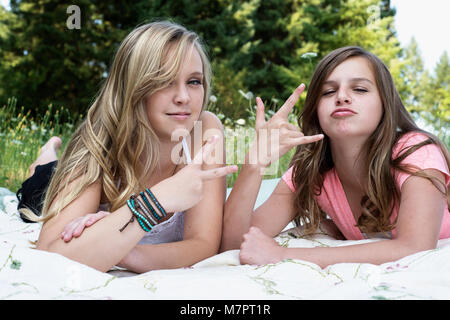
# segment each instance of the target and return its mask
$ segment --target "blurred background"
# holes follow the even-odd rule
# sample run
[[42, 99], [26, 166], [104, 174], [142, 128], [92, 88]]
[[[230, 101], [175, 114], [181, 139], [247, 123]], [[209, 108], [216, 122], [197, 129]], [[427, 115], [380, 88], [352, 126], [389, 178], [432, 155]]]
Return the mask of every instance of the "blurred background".
[[[236, 128], [252, 128], [254, 123], [255, 97], [260, 95], [265, 102], [268, 118], [275, 112], [300, 82], [308, 84], [317, 62], [331, 50], [348, 45], [358, 45], [376, 54], [389, 67], [404, 103], [420, 126], [440, 137], [448, 147], [450, 143], [450, 102], [449, 23], [450, 1], [446, 0], [341, 0], [201, 0], [105, 1], [1, 0], [0, 8], [0, 185], [15, 191], [26, 176], [28, 168], [39, 152], [40, 147], [51, 135], [60, 135], [65, 144], [89, 107], [107, 74], [115, 51], [123, 38], [138, 25], [158, 19], [169, 19], [197, 32], [205, 43], [214, 68], [213, 90], [208, 109], [216, 113], [222, 121], [226, 130], [232, 135]], [[77, 5], [81, 13], [79, 28], [69, 29], [67, 7]], [[292, 153], [288, 153], [279, 163], [274, 177], [280, 176], [286, 169]], [[303, 94], [292, 115], [292, 123], [301, 110], [305, 96]], [[232, 186], [235, 175], [227, 182]]]

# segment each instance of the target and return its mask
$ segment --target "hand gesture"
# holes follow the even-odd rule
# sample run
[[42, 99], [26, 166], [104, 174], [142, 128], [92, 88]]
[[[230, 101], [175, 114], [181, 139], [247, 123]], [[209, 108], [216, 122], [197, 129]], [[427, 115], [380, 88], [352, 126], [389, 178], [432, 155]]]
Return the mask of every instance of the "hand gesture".
[[212, 136], [196, 155], [193, 159], [191, 163], [187, 165], [173, 176], [164, 180], [154, 187], [152, 190], [160, 201], [167, 212], [184, 211], [196, 205], [202, 198], [204, 185], [207, 181], [223, 177], [237, 171], [238, 167], [235, 165], [226, 166], [207, 170], [202, 170], [202, 165], [211, 153], [218, 139], [218, 136]]
[[323, 134], [311, 136], [305, 136], [298, 127], [288, 122], [289, 115], [305, 88], [304, 84], [299, 85], [292, 94], [273, 117], [267, 121], [265, 119], [264, 105], [261, 98], [257, 97], [256, 100], [257, 105], [255, 126], [256, 134], [256, 140], [250, 149], [249, 156], [249, 160], [251, 164], [256, 164], [262, 168], [269, 166], [272, 162], [276, 161], [292, 148], [298, 145], [315, 142], [323, 138]]

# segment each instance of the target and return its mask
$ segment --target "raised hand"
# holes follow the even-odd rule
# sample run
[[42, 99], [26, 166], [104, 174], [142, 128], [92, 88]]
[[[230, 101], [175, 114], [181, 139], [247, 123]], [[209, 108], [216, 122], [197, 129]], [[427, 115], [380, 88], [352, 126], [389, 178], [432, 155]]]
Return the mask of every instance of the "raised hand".
[[256, 164], [262, 168], [269, 166], [272, 162], [276, 161], [292, 148], [298, 145], [315, 142], [325, 137], [321, 134], [310, 136], [305, 136], [298, 127], [288, 122], [288, 117], [305, 88], [305, 84], [300, 84], [274, 116], [268, 121], [265, 120], [264, 105], [261, 98], [257, 97], [256, 100], [257, 105], [255, 126], [256, 134], [256, 140], [250, 149], [249, 156], [250, 164]]
[[193, 159], [191, 163], [187, 165], [173, 176], [164, 180], [157, 185], [152, 190], [160, 201], [167, 212], [184, 211], [194, 206], [202, 199], [204, 184], [209, 180], [220, 178], [237, 171], [238, 167], [235, 165], [226, 166], [207, 170], [202, 170], [202, 165], [210, 155], [218, 139], [216, 136], [212, 136], [196, 155]]

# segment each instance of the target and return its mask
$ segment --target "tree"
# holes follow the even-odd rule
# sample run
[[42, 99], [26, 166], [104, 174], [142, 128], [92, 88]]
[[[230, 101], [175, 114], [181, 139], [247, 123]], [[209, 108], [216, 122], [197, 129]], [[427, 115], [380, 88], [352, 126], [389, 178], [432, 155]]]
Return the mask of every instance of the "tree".
[[383, 60], [396, 68], [395, 63], [400, 53], [400, 47], [393, 30], [393, 16], [395, 12], [390, 7], [389, 1], [365, 0], [349, 0], [345, 1], [329, 0], [267, 0], [263, 1], [253, 0], [241, 5], [242, 17], [251, 21], [246, 26], [246, 44], [241, 47], [235, 58], [231, 61], [235, 70], [245, 69], [245, 84], [252, 91], [269, 101], [274, 97], [284, 100], [300, 82], [308, 82], [312, 74], [314, 66], [320, 59], [332, 50], [346, 45], [357, 45], [365, 48], [375, 53]]
[[450, 64], [448, 54], [445, 50], [434, 69], [434, 74], [431, 78], [428, 86], [423, 89], [424, 92], [422, 101], [424, 106], [422, 116], [428, 124], [432, 125], [437, 133], [448, 142], [450, 135]]
[[3, 89], [2, 101], [11, 96], [17, 97], [19, 104], [35, 109], [35, 113], [42, 113], [50, 103], [69, 108], [73, 113], [84, 112], [92, 100], [105, 76], [113, 52], [123, 36], [127, 27], [126, 23], [131, 22], [127, 18], [127, 3], [123, 1], [90, 1], [84, 0], [76, 2], [81, 12], [81, 29], [71, 29], [67, 27], [66, 21], [69, 16], [66, 12], [68, 5], [58, 1], [46, 0], [12, 0], [11, 5], [11, 10], [18, 22], [10, 27], [10, 32], [6, 38], [1, 40], [2, 55], [16, 55], [17, 61], [13, 64], [8, 64], [0, 75], [0, 82]]

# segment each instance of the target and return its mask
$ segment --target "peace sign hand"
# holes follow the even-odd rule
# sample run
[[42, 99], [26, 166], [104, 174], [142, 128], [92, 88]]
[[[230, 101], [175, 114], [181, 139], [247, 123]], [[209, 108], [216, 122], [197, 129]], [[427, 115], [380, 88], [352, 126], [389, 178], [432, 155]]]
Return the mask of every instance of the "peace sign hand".
[[202, 165], [209, 156], [218, 140], [218, 136], [212, 136], [194, 157], [191, 163], [187, 165], [173, 176], [164, 180], [155, 186], [152, 190], [167, 212], [184, 211], [194, 206], [202, 199], [204, 183], [209, 180], [220, 178], [237, 171], [238, 167], [235, 165], [225, 166], [207, 170], [202, 170]]
[[249, 159], [252, 164], [256, 164], [262, 168], [269, 166], [272, 162], [276, 161], [292, 148], [298, 145], [310, 143], [323, 139], [323, 134], [309, 136], [305, 136], [298, 127], [288, 122], [288, 117], [306, 86], [302, 84], [294, 90], [294, 91], [274, 116], [268, 121], [265, 120], [264, 105], [261, 98], [257, 97], [256, 100], [257, 105], [255, 126], [256, 134], [255, 140], [249, 152]]

